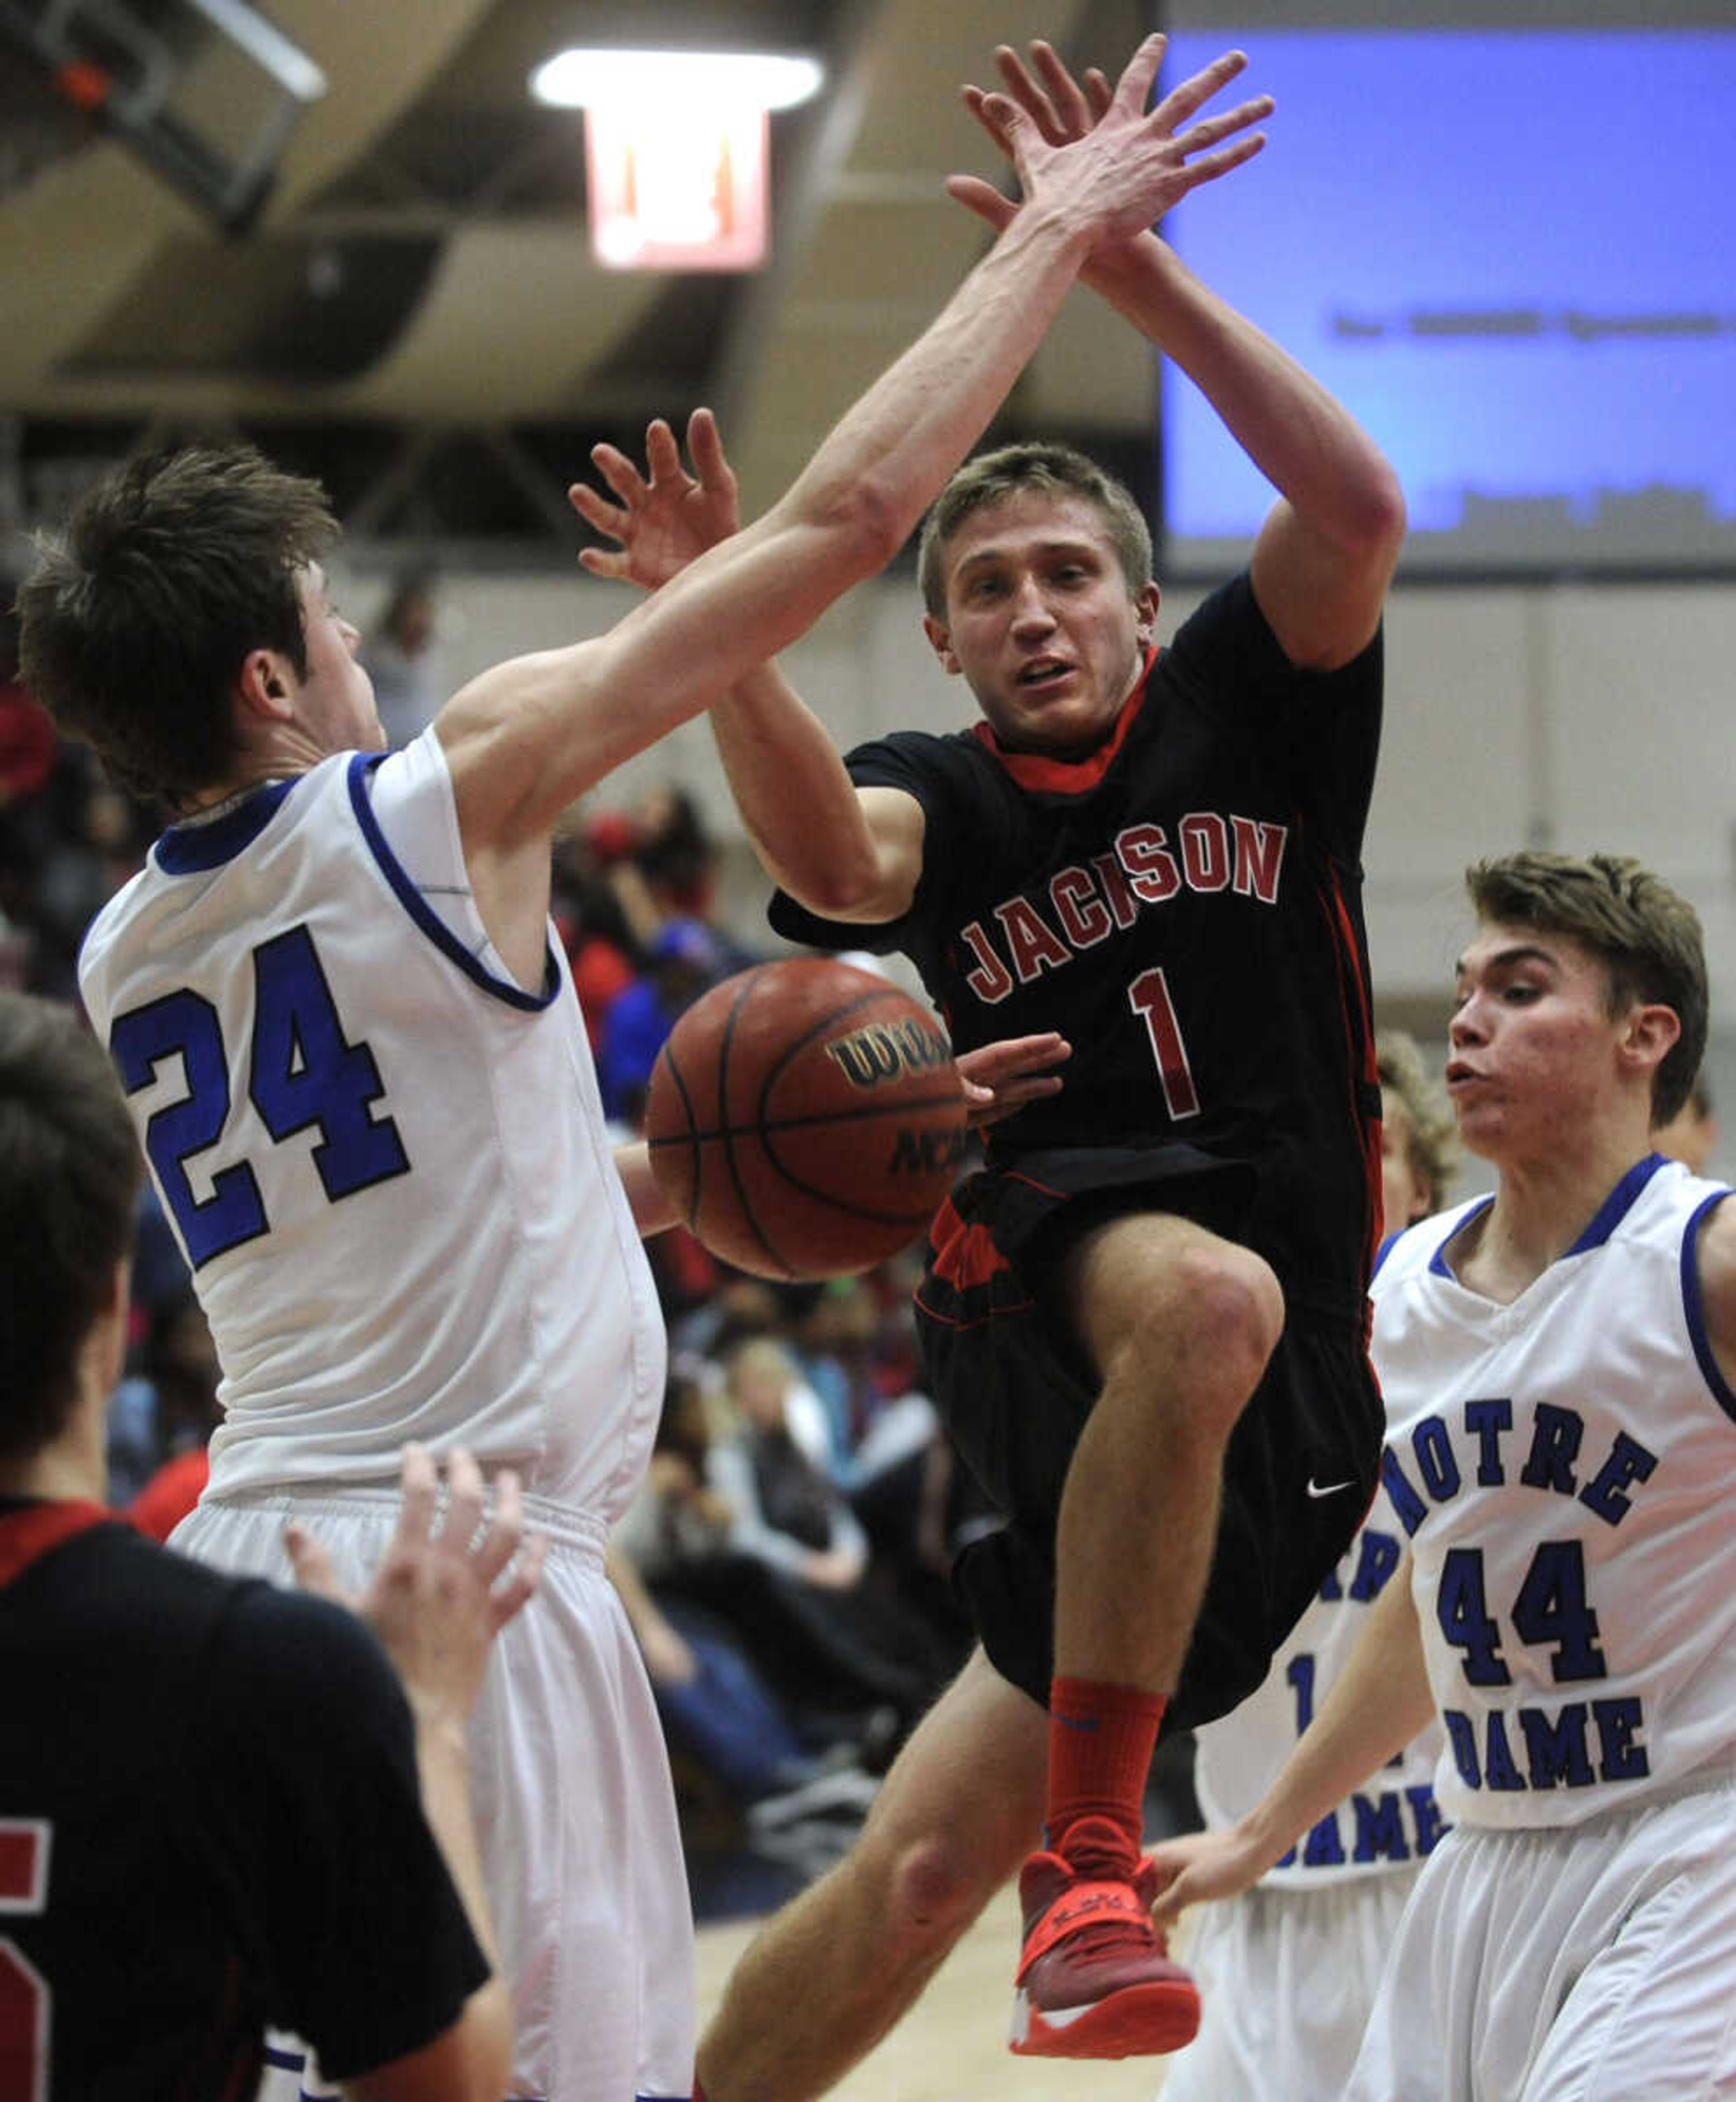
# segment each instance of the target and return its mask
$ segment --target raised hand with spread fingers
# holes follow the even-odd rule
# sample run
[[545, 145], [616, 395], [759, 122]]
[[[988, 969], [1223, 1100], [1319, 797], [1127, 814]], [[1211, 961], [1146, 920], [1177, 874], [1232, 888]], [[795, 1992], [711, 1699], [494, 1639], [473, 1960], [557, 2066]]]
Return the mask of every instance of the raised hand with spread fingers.
[[[1232, 50], [1174, 89], [1154, 109], [1148, 121], [1156, 138], [1165, 141], [1170, 174], [1143, 227], [1154, 224], [1179, 197], [1251, 161], [1267, 144], [1266, 134], [1254, 129], [1276, 108], [1272, 97], [1263, 94], [1194, 124], [1189, 120], [1246, 68], [1246, 55]], [[968, 84], [962, 91], [966, 104], [1002, 151], [1019, 166], [1015, 113], [1033, 126], [1046, 147], [1059, 149], [1084, 138], [1109, 116], [1118, 94], [1099, 69], [1086, 69], [1082, 83], [1075, 79], [1049, 43], [1038, 40], [1031, 44], [1029, 67], [1010, 46], [998, 47], [994, 57], [1006, 90], [1000, 93]], [[1000, 230], [1014, 218], [1019, 205], [979, 177], [956, 176], [948, 181], [948, 192]], [[1158, 37], [1159, 61], [1166, 40]]]
[[362, 1597], [349, 1595], [338, 1585], [330, 1557], [317, 1538], [300, 1524], [286, 1529], [286, 1545], [301, 1588], [349, 1605], [370, 1622], [391, 1656], [421, 1718], [462, 1721], [473, 1705], [495, 1639], [527, 1602], [536, 1587], [546, 1550], [546, 1539], [525, 1534], [519, 1483], [513, 1471], [503, 1469], [495, 1480], [493, 1509], [489, 1509], [482, 1471], [467, 1450], [455, 1448], [446, 1458], [444, 1506], [440, 1466], [424, 1448], [406, 1446], [402, 1467], [402, 1501], [396, 1533]]
[[740, 523], [735, 477], [726, 458], [713, 411], [702, 406], [690, 416], [686, 438], [694, 472], [685, 470], [673, 428], [661, 417], [650, 423], [646, 433], [646, 474], [624, 453], [606, 442], [593, 447], [593, 461], [616, 499], [613, 503], [588, 483], [575, 483], [567, 493], [574, 508], [594, 531], [619, 543], [614, 549], [587, 548], [579, 553], [580, 564], [594, 575], [651, 591], [667, 583], [698, 555], [735, 534]]

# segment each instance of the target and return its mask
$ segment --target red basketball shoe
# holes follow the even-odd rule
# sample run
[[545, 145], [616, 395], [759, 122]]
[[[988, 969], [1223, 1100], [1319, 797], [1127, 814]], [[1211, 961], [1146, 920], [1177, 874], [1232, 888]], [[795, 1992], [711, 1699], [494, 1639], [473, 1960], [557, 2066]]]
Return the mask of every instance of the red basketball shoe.
[[1108, 2059], [1172, 2052], [1193, 2040], [1201, 2019], [1198, 1991], [1188, 1971], [1168, 1958], [1166, 1941], [1148, 1918], [1157, 1891], [1155, 1868], [1136, 1854], [1121, 1829], [1108, 1819], [1089, 1817], [1075, 1820], [1066, 1834], [1066, 1854], [1038, 1851], [1027, 1859], [1019, 1880], [1025, 1936], [1016, 1984], [1010, 2048], [1015, 2054], [1086, 2059]]

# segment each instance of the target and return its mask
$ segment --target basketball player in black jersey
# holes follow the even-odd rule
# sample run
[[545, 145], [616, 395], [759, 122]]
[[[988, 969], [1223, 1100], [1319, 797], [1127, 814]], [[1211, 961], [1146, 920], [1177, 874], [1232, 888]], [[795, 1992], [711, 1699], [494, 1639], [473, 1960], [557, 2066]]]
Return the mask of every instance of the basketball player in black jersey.
[[[140, 1164], [130, 1120], [104, 1051], [69, 1011], [16, 993], [0, 1000], [0, 2095], [42, 2102], [135, 2102], [148, 2095], [233, 2102], [255, 2092], [272, 2022], [313, 2039], [326, 2074], [364, 2102], [499, 2102], [511, 2069], [511, 2003], [482, 1946], [490, 1934], [469, 1813], [464, 1725], [494, 1636], [530, 1595], [542, 1551], [535, 1542], [496, 1590], [521, 1541], [516, 1486], [504, 1478], [485, 1525], [480, 1471], [460, 1452], [449, 1458], [450, 1522], [436, 1526], [437, 1470], [425, 1452], [407, 1453], [401, 1527], [366, 1605], [415, 1702], [360, 1620], [327, 1602], [221, 1576], [149, 1541], [104, 1509], [105, 1408], [125, 1345], [127, 1259]], [[303, 1581], [330, 1590], [330, 1565], [314, 1541], [291, 1536]]]
[[[839, 758], [826, 732], [768, 667], [713, 712], [722, 756], [750, 836], [779, 889], [773, 925], [812, 943], [905, 951], [963, 1048], [1049, 1029], [1072, 1041], [1065, 1085], [1032, 1090], [937, 1222], [918, 1310], [930, 1379], [957, 1444], [1008, 1523], [963, 1556], [958, 1576], [983, 1645], [899, 1756], [853, 1855], [776, 1918], [741, 1963], [699, 2055], [707, 2102], [821, 2094], [899, 2016], [973, 1915], [1027, 1853], [1014, 2049], [1078, 2058], [1174, 2049], [1197, 2027], [1198, 1995], [1150, 1927], [1151, 1871], [1140, 1865], [1142, 1791], [1158, 1727], [1221, 1714], [1250, 1689], [1365, 1514], [1377, 1469], [1382, 1413], [1365, 1357], [1365, 1280], [1379, 1229], [1379, 1111], [1358, 885], [1381, 710], [1380, 610], [1404, 528], [1392, 470], [1344, 409], [1147, 233], [1095, 254], [1083, 276], [1197, 383], [1279, 493], [1245, 572], [1211, 596], [1160, 650], [1148, 531], [1128, 493], [1065, 447], [1019, 446], [966, 464], [934, 508], [921, 549], [926, 633], [944, 668], [969, 682], [984, 717], [968, 734], [895, 734]], [[620, 503], [575, 499], [619, 548], [586, 557], [593, 570], [655, 585], [683, 540], [728, 529], [735, 489], [705, 412], [690, 424], [690, 478], [665, 425], [651, 432], [647, 483], [619, 453], [597, 456]], [[1079, 86], [1042, 45], [997, 57], [1006, 88], [1052, 141], [1081, 135], [1108, 106], [1100, 75]], [[985, 184], [955, 180], [953, 192], [997, 225], [1016, 209]]]

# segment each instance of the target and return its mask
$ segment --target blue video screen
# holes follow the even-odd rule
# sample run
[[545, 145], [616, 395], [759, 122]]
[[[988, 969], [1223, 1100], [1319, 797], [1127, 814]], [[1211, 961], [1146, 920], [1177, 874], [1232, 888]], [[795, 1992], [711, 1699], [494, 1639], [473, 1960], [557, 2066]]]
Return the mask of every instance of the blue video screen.
[[[1272, 31], [1255, 26], [1174, 33], [1159, 91], [1234, 44], [1250, 53], [1249, 69], [1222, 101], [1265, 90], [1277, 98], [1266, 150], [1250, 164], [1183, 199], [1161, 229], [1200, 277], [1289, 349], [1369, 427], [1401, 472], [1412, 522], [1405, 566], [1415, 572], [1736, 570], [1736, 29]], [[1165, 362], [1161, 437], [1167, 565], [1207, 574], [1241, 558], [1272, 494], [1191, 383]]]

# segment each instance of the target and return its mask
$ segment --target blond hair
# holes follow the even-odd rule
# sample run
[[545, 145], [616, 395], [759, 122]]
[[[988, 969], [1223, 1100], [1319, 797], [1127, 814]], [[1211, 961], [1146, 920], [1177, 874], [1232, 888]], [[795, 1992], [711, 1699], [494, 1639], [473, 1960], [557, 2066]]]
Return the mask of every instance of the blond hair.
[[979, 511], [1008, 502], [1027, 490], [1081, 497], [1096, 508], [1112, 542], [1130, 595], [1136, 596], [1152, 581], [1152, 550], [1149, 527], [1130, 491], [1119, 481], [1075, 448], [1054, 442], [1021, 442], [975, 456], [961, 465], [935, 502], [924, 523], [918, 545], [918, 579], [926, 611], [935, 621], [946, 622], [947, 604], [943, 559], [946, 545], [967, 519]]
[[1443, 1088], [1427, 1076], [1418, 1044], [1406, 1031], [1391, 1028], [1378, 1032], [1375, 1048], [1378, 1075], [1383, 1089], [1392, 1091], [1403, 1108], [1407, 1124], [1405, 1154], [1413, 1179], [1427, 1192], [1429, 1210], [1438, 1209], [1445, 1200], [1459, 1163], [1455, 1122]]

